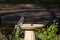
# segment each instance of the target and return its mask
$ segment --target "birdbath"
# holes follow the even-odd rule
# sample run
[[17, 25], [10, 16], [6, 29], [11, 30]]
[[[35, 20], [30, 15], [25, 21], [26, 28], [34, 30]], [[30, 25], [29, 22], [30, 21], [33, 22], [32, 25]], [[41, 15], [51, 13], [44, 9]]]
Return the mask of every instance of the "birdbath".
[[19, 26], [21, 27], [20, 28], [24, 30], [25, 30], [25, 35], [24, 40], [35, 40], [35, 33], [34, 32], [36, 29], [44, 27], [44, 24], [23, 24]]

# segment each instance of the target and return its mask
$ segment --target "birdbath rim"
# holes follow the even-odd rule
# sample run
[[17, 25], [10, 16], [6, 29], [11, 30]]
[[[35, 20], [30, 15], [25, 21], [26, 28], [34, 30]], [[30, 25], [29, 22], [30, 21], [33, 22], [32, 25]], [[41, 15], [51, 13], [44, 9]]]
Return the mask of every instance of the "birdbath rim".
[[41, 28], [45, 26], [44, 24], [24, 24], [20, 25], [21, 30], [22, 29], [27, 29], [25, 30], [33, 29], [31, 30], [36, 29], [37, 29]]

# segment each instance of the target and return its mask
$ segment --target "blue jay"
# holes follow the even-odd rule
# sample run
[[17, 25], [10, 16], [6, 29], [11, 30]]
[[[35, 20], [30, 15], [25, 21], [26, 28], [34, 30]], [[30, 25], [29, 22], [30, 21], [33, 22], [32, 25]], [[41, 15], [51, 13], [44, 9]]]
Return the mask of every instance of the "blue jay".
[[19, 27], [24, 21], [24, 17], [22, 15], [17, 24], [17, 26], [15, 26], [15, 28], [19, 28]]

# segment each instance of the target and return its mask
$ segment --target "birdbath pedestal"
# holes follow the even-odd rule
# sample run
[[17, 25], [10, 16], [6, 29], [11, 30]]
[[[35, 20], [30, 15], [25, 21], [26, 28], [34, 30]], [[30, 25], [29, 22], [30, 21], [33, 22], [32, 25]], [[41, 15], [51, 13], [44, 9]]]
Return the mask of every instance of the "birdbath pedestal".
[[25, 35], [24, 40], [35, 40], [35, 35], [34, 30], [40, 28], [44, 27], [44, 25], [42, 24], [24, 24], [20, 25], [20, 28], [24, 30], [25, 30]]

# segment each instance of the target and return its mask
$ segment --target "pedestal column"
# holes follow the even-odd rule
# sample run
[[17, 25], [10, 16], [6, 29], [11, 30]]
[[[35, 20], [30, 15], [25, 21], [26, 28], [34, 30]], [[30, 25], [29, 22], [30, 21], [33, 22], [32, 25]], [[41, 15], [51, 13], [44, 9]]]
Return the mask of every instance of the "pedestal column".
[[35, 40], [35, 35], [34, 30], [25, 30], [25, 36], [24, 40]]

